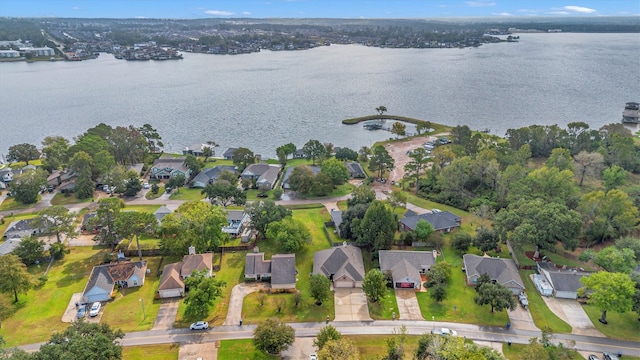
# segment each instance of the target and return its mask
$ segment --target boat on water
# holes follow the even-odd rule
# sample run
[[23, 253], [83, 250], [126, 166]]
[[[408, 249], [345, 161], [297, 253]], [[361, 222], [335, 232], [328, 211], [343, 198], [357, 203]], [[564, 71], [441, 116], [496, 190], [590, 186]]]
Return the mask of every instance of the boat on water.
[[636, 102], [627, 102], [623, 112], [622, 123], [635, 124], [640, 124], [640, 103]]

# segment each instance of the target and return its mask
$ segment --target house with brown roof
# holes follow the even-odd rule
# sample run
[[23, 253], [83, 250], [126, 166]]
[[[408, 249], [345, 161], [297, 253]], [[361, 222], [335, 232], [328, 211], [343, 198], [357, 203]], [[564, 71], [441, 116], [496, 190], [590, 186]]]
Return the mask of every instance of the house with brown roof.
[[264, 260], [264, 253], [259, 252], [257, 246], [252, 253], [246, 254], [245, 269], [245, 280], [270, 281], [272, 289], [295, 289], [296, 284], [297, 272], [295, 265], [295, 254], [274, 254], [270, 260]]
[[380, 250], [379, 255], [380, 269], [383, 273], [388, 274], [392, 277], [394, 288], [399, 288], [420, 289], [422, 281], [421, 274], [425, 274], [436, 262], [437, 254], [436, 250], [430, 251], [413, 251], [391, 250]]
[[82, 295], [82, 303], [103, 302], [111, 299], [116, 285], [126, 288], [143, 286], [146, 274], [147, 266], [146, 261], [137, 261], [135, 262], [125, 261], [111, 264], [95, 266], [92, 271]]
[[189, 249], [189, 254], [184, 256], [182, 262], [168, 264], [164, 266], [158, 290], [160, 298], [167, 298], [184, 296], [185, 288], [184, 280], [196, 271], [204, 271], [207, 277], [212, 276], [213, 264], [213, 253], [195, 254], [195, 249], [192, 245]]
[[313, 274], [321, 274], [327, 276], [332, 282], [334, 287], [361, 288], [365, 272], [361, 249], [351, 245], [344, 245], [339, 247], [318, 251], [314, 253]]

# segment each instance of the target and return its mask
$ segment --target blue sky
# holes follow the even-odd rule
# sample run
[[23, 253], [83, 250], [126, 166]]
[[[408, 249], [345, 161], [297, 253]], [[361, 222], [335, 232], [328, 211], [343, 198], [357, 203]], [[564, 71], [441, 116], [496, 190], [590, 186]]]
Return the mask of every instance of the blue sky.
[[0, 16], [31, 17], [126, 18], [182, 18], [186, 19], [214, 17], [219, 18], [272, 18], [276, 17], [291, 18], [427, 18], [450, 17], [488, 17], [577, 16], [640, 16], [640, 0], [471, 0], [467, 1], [435, 0], [0, 0]]

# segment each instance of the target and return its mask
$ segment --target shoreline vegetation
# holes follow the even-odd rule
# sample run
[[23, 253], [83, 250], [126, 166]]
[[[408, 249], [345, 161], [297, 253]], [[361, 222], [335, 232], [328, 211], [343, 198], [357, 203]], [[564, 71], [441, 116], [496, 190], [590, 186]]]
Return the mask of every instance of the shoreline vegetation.
[[404, 122], [409, 123], [416, 125], [423, 124], [429, 129], [428, 133], [432, 133], [451, 130], [451, 127], [449, 126], [425, 120], [402, 116], [397, 115], [383, 114], [381, 115], [377, 114], [375, 115], [370, 115], [353, 118], [346, 119], [342, 120], [342, 124], [349, 125], [354, 125], [363, 122], [367, 121], [380, 120], [392, 120]]

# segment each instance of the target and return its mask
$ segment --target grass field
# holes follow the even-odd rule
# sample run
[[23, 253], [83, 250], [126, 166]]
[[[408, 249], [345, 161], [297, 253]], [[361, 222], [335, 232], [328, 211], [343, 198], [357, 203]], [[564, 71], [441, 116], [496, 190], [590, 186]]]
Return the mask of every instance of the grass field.
[[[35, 203], [31, 204], [23, 204], [15, 200], [15, 198], [11, 197], [7, 197], [0, 205], [0, 211], [7, 211], [22, 210], [27, 209], [34, 206], [36, 204]], [[40, 200], [41, 199], [40, 195], [38, 195], [36, 203]]]
[[[388, 348], [386, 340], [394, 335], [390, 334], [388, 335], [369, 335], [345, 336], [345, 338], [354, 342], [360, 353], [360, 359], [369, 360], [380, 359], [383, 354], [388, 354]], [[404, 345], [404, 359], [412, 359], [414, 350], [417, 346], [419, 336], [407, 336]]]
[[25, 214], [21, 214], [9, 216], [4, 217], [4, 223], [0, 223], [0, 234], [4, 234], [8, 227], [12, 222], [21, 220], [34, 218], [37, 217], [37, 213], [23, 213]]
[[121, 210], [124, 211], [133, 211], [142, 212], [153, 213], [162, 205], [127, 205]]
[[638, 321], [639, 315], [631, 311], [621, 314], [616, 312], [610, 311], [607, 312], [607, 317], [608, 325], [604, 325], [597, 320], [601, 317], [601, 311], [596, 307], [592, 305], [584, 305], [583, 308], [596, 328], [608, 337], [616, 339], [632, 341], [640, 341], [640, 321]]
[[165, 192], [165, 187], [159, 185], [158, 189], [158, 193], [154, 194], [150, 191], [147, 192], [145, 196], [146, 199], [150, 200], [158, 198], [164, 194]]
[[[62, 316], [70, 300], [73, 293], [82, 292], [93, 266], [102, 263], [103, 254], [109, 250], [101, 247], [77, 247], [71, 249], [71, 253], [62, 260], [54, 262], [48, 274], [48, 280], [43, 286], [29, 291], [26, 295], [20, 294], [18, 303], [14, 305], [14, 312], [8, 319], [4, 320], [0, 329], [0, 335], [4, 337], [8, 346], [44, 341], [48, 339], [54, 332], [64, 330], [69, 325], [61, 321]], [[48, 264], [32, 265], [29, 270], [36, 278], [42, 275]]]
[[201, 193], [202, 189], [196, 188], [192, 188], [182, 187], [178, 190], [174, 190], [169, 198], [172, 200], [198, 201], [204, 199], [205, 195]]
[[157, 344], [155, 345], [129, 346], [123, 348], [123, 360], [129, 360], [148, 359], [155, 360], [177, 360], [179, 353], [179, 344]]
[[399, 316], [399, 312], [396, 298], [394, 289], [388, 288], [387, 289], [384, 299], [383, 297], [379, 302], [373, 303], [369, 301], [368, 303], [368, 307], [371, 318], [375, 320], [389, 320], [393, 319], [393, 313], [395, 313], [397, 319]]
[[[461, 323], [467, 323], [481, 325], [505, 326], [509, 319], [506, 311], [497, 312], [491, 313], [489, 305], [481, 306], [477, 305], [473, 300], [476, 294], [474, 288], [466, 285], [466, 278], [465, 273], [460, 270], [462, 267], [462, 258], [453, 251], [448, 243], [443, 250], [445, 260], [452, 266], [452, 273], [451, 278], [447, 287], [447, 297], [443, 302], [437, 303], [430, 298], [427, 291], [416, 294], [422, 314], [425, 319], [431, 319], [433, 315], [436, 320]], [[446, 236], [446, 244], [450, 240]], [[437, 261], [442, 261], [440, 257]]]
[[[317, 209], [293, 210], [293, 218], [303, 222], [311, 233], [312, 243], [296, 253], [296, 266], [299, 275], [296, 287], [302, 295], [301, 303], [296, 307], [293, 300], [294, 294], [268, 294], [264, 306], [260, 306], [259, 299], [262, 295], [256, 292], [245, 297], [243, 304], [243, 318], [246, 324], [254, 324], [269, 318], [274, 317], [286, 322], [322, 321], [328, 316], [334, 318], [334, 300], [332, 296], [320, 306], [315, 305], [315, 301], [310, 295], [308, 276], [313, 270], [313, 255], [316, 251], [329, 248], [330, 243], [323, 229], [323, 223], [329, 219], [328, 211], [324, 208]], [[273, 254], [278, 253], [277, 245], [266, 240], [258, 242], [260, 251], [265, 253], [265, 258], [269, 259]], [[286, 305], [279, 314], [275, 305], [280, 301], [284, 301]]]
[[536, 326], [541, 329], [547, 327], [551, 328], [553, 333], [571, 333], [572, 327], [554, 314], [548, 307], [535, 287], [529, 275], [534, 274], [536, 271], [520, 271], [521, 278], [523, 279], [527, 296], [529, 303], [529, 309]]
[[68, 194], [56, 193], [52, 199], [51, 200], [51, 204], [54, 205], [66, 205], [83, 203], [90, 202], [94, 199], [90, 198], [86, 199], [80, 199], [75, 196], [75, 194]]
[[227, 359], [248, 360], [259, 360], [278, 359], [281, 357], [271, 356], [255, 349], [252, 339], [242, 339], [240, 340], [224, 340], [220, 341], [220, 346], [218, 350], [218, 359], [223, 360]]
[[[507, 344], [503, 344], [502, 349], [506, 359], [509, 360], [518, 360], [522, 359], [522, 357], [526, 349], [529, 345], [523, 344], [513, 344], [510, 346]], [[572, 359], [575, 360], [582, 360], [583, 358], [579, 353], [575, 352]]]

